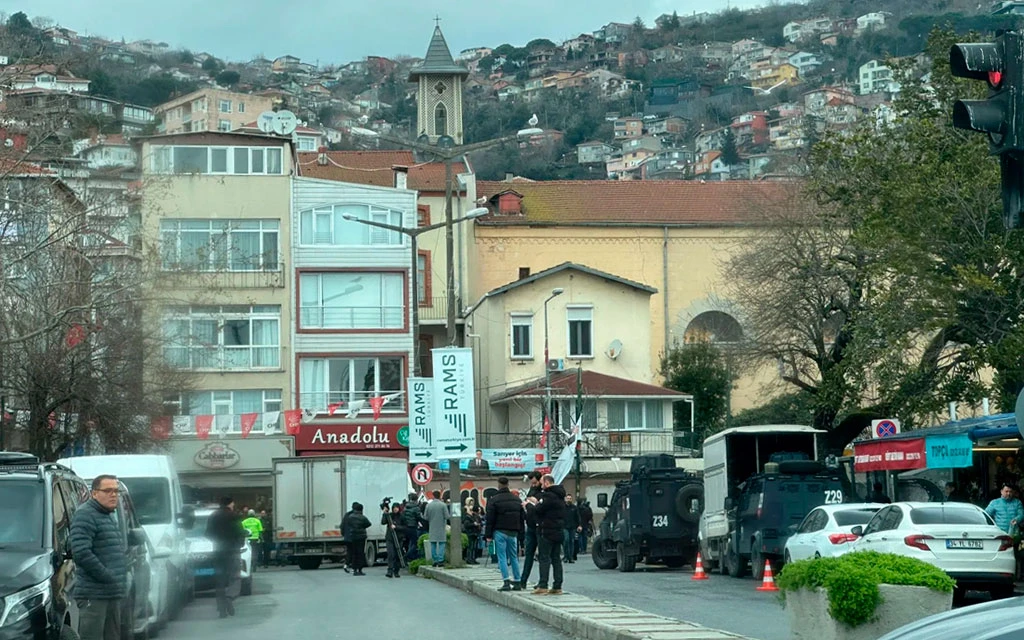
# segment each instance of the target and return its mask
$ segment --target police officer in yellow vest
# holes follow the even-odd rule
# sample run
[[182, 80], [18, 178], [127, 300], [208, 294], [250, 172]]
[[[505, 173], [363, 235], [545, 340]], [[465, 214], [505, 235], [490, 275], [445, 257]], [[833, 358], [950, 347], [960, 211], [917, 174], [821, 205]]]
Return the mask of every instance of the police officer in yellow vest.
[[242, 521], [242, 526], [248, 533], [248, 540], [252, 553], [252, 562], [254, 566], [257, 562], [259, 555], [261, 535], [263, 531], [263, 523], [256, 515], [255, 510], [250, 509], [247, 514], [247, 518]]

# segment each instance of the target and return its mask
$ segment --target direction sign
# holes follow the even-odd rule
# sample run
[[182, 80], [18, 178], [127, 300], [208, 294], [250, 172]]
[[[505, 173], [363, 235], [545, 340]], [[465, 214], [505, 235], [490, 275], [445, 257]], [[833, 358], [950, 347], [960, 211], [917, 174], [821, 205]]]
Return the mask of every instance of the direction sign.
[[877, 439], [890, 437], [900, 433], [900, 421], [897, 419], [872, 420], [872, 436]]
[[434, 378], [434, 409], [435, 428], [434, 437], [438, 456], [449, 459], [460, 459], [474, 456], [476, 447], [475, 402], [472, 350], [468, 348], [448, 347], [432, 350]]
[[409, 438], [409, 463], [426, 462], [433, 462], [438, 460], [434, 438], [434, 380], [430, 378], [410, 377], [408, 380], [410, 421]]
[[430, 483], [433, 478], [433, 472], [430, 466], [423, 464], [417, 464], [411, 471], [411, 477], [414, 483], [422, 487]]

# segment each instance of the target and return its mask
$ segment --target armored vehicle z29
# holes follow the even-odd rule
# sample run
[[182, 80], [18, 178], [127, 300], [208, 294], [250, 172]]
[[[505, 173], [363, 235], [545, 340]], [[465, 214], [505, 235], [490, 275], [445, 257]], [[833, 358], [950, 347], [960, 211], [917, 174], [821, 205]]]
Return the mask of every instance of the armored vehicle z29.
[[704, 502], [704, 490], [700, 476], [676, 467], [675, 458], [670, 454], [642, 455], [632, 459], [630, 480], [618, 482], [609, 502], [605, 494], [598, 495], [598, 506], [607, 510], [593, 543], [592, 558], [599, 569], [618, 569], [624, 572], [632, 572], [640, 561], [652, 564], [660, 563], [675, 568], [694, 561], [698, 548], [698, 525]]

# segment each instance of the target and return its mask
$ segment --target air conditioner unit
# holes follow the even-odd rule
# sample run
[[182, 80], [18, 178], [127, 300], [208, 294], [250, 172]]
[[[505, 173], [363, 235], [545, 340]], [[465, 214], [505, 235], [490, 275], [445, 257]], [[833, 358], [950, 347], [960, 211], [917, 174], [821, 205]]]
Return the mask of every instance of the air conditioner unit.
[[565, 370], [565, 359], [549, 359], [547, 362], [547, 370], [553, 372], [560, 372]]

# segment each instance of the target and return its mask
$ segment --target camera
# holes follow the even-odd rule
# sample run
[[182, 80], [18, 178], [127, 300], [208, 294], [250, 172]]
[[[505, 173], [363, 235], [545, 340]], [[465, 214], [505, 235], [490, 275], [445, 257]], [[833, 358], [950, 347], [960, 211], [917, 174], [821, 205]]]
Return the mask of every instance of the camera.
[[380, 505], [381, 510], [388, 511], [390, 510], [393, 497], [384, 497]]

